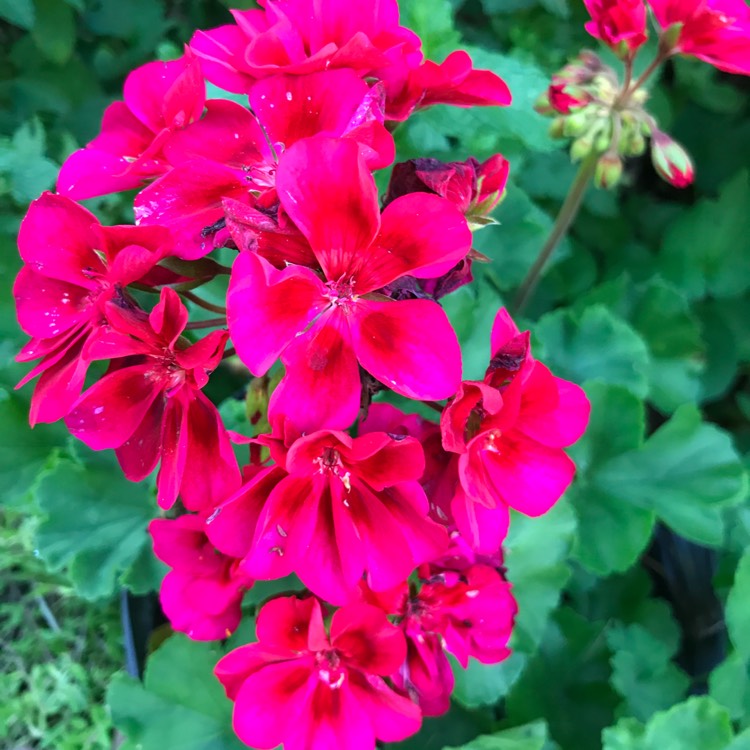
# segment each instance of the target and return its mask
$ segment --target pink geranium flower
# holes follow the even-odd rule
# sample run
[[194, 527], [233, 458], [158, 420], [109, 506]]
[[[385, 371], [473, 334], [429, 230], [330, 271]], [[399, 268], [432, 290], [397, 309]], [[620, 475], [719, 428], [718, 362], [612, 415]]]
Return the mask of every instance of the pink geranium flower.
[[320, 431], [296, 439], [288, 450], [275, 449], [275, 457], [282, 460], [282, 466], [263, 471], [222, 505], [208, 523], [208, 535], [219, 549], [235, 556], [244, 556], [243, 568], [255, 579], [274, 579], [295, 572], [310, 590], [330, 602], [339, 604], [350, 600], [365, 572], [371, 588], [382, 591], [404, 580], [416, 566], [444, 553], [449, 539], [444, 529], [428, 518], [428, 502], [418, 481], [425, 466], [420, 444], [412, 438], [397, 440], [384, 433], [371, 433], [355, 439], [342, 432]]
[[726, 72], [750, 76], [750, 9], [744, 0], [648, 0], [658, 22], [665, 32], [674, 26], [676, 32], [672, 50], [677, 53], [696, 57]]
[[109, 302], [105, 310], [110, 325], [92, 347], [91, 358], [114, 360], [107, 374], [82, 394], [66, 418], [66, 424], [73, 435], [95, 450], [114, 449], [125, 474], [132, 481], [142, 480], [161, 462], [157, 483], [159, 506], [169, 509], [179, 494], [188, 510], [202, 510], [216, 504], [239, 486], [240, 477], [229, 436], [215, 407], [201, 391], [221, 359], [228, 335], [226, 331], [215, 331], [193, 345], [181, 337], [187, 323], [187, 312], [174, 289], [164, 288], [159, 302], [148, 316], [141, 311]]
[[244, 592], [254, 584], [240, 569], [237, 560], [218, 552], [206, 537], [204, 518], [190, 514], [173, 519], [153, 519], [148, 528], [153, 540], [154, 555], [172, 569], [163, 580], [160, 591], [161, 606], [174, 629], [185, 633], [194, 640], [219, 640], [228, 637], [239, 625], [241, 618], [241, 603]]
[[646, 42], [647, 37], [646, 28], [646, 7], [643, 0], [583, 0], [592, 19], [585, 24], [586, 31], [594, 37], [601, 40], [610, 47], [617, 50], [623, 46], [630, 55]]
[[446, 450], [459, 454], [458, 472], [465, 503], [475, 503], [491, 511], [498, 509], [506, 517], [508, 506], [532, 517], [546, 513], [569, 486], [575, 472], [575, 465], [562, 449], [574, 443], [582, 434], [588, 421], [590, 405], [580, 386], [553, 376], [545, 366], [531, 357], [528, 332], [521, 334], [504, 309], [497, 314], [491, 337], [492, 359], [483, 382], [465, 381], [456, 396], [444, 410], [441, 421], [443, 444]]
[[100, 134], [85, 147], [73, 153], [62, 166], [57, 183], [57, 192], [78, 199], [83, 199], [138, 187], [168, 170], [170, 166], [162, 150], [170, 135], [201, 117], [205, 102], [205, 86], [198, 58], [187, 48], [185, 56], [175, 61], [148, 63], [131, 72], [125, 81], [124, 100], [113, 103], [105, 110]]
[[394, 692], [382, 678], [394, 672], [404, 660], [406, 649], [402, 632], [387, 620], [384, 611], [368, 604], [353, 604], [337, 610], [331, 619], [330, 634], [326, 633], [321, 607], [317, 599], [288, 597], [273, 600], [263, 607], [258, 616], [256, 630], [258, 641], [233, 650], [218, 662], [215, 672], [234, 704], [233, 724], [236, 734], [248, 745], [264, 750], [283, 744], [286, 750], [330, 750], [336, 748], [374, 749], [376, 739], [385, 742], [398, 742], [418, 731], [422, 720], [419, 708], [410, 700]]
[[30, 424], [53, 422], [65, 416], [81, 391], [90, 361], [88, 347], [106, 322], [103, 312], [104, 305], [110, 300], [122, 298], [127, 285], [144, 279], [171, 250], [169, 234], [160, 227], [139, 228], [127, 226], [102, 227], [92, 214], [68, 198], [46, 193], [32, 203], [21, 225], [18, 238], [19, 251], [25, 264], [17, 276], [13, 289], [20, 327], [32, 338], [17, 355], [18, 362], [42, 359], [19, 383], [19, 387], [39, 375], [31, 402]]
[[254, 253], [241, 253], [233, 267], [228, 296], [228, 322], [238, 354], [254, 374], [262, 375], [281, 354], [287, 373], [274, 393], [269, 413], [288, 415], [300, 430], [348, 427], [359, 410], [361, 385], [358, 364], [397, 393], [416, 399], [442, 399], [454, 393], [460, 379], [460, 349], [444, 311], [434, 302], [422, 299], [394, 301], [373, 293], [404, 275], [431, 278], [450, 269], [470, 249], [471, 233], [462, 214], [446, 200], [426, 194], [407, 195], [389, 205], [380, 217], [375, 183], [354, 142], [316, 137], [297, 143], [286, 155], [279, 167], [277, 185], [282, 207], [307, 238], [323, 270], [324, 281], [310, 269], [294, 266], [279, 271]]
[[187, 258], [201, 257], [212, 249], [212, 226], [225, 218], [225, 201], [252, 203], [254, 194], [274, 189], [277, 164], [286, 149], [301, 139], [318, 134], [351, 139], [358, 142], [370, 169], [387, 167], [394, 158], [394, 141], [383, 124], [382, 89], [371, 87], [350, 70], [333, 70], [302, 76], [277, 76], [258, 82], [250, 97], [251, 111], [235, 102], [220, 100], [208, 102], [205, 116], [170, 139], [164, 148], [169, 160], [177, 166], [140, 193], [134, 202], [138, 223], [166, 225], [174, 234], [178, 255]]
[[396, 0], [386, 0], [375, 3], [353, 3], [335, 0], [266, 0], [263, 10], [231, 11], [236, 23], [207, 31], [198, 31], [189, 44], [202, 61], [207, 78], [224, 89], [240, 93], [248, 92], [256, 80], [280, 73], [305, 74], [326, 69], [346, 68], [356, 71], [360, 78], [390, 63], [387, 53], [401, 52], [418, 62], [421, 58], [420, 41], [416, 34], [399, 25], [399, 12]]

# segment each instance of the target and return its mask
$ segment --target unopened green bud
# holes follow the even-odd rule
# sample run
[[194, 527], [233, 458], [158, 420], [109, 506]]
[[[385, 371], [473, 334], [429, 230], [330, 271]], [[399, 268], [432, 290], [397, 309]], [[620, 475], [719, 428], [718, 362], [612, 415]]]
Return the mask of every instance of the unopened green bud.
[[637, 156], [643, 154], [646, 148], [646, 140], [640, 132], [636, 131], [630, 131], [625, 138], [622, 139], [621, 146], [621, 151], [624, 155], [631, 156]]
[[543, 115], [548, 115], [556, 111], [551, 107], [548, 92], [544, 91], [536, 100], [534, 106], [535, 111]]
[[565, 118], [563, 128], [563, 134], [568, 137], [575, 137], [583, 135], [589, 128], [591, 120], [591, 113], [586, 109], [579, 112], [573, 113]]
[[623, 164], [622, 160], [616, 152], [610, 150], [601, 156], [597, 162], [594, 177], [594, 182], [596, 186], [600, 188], [611, 189], [619, 182], [623, 172]]
[[675, 23], [662, 31], [659, 40], [659, 45], [660, 51], [667, 52], [671, 51], [677, 44], [682, 33], [683, 27], [683, 23]]
[[570, 148], [570, 156], [572, 161], [575, 162], [579, 161], [587, 157], [594, 150], [594, 142], [587, 134], [574, 140]]
[[550, 137], [555, 138], [561, 138], [565, 137], [564, 130], [565, 121], [566, 117], [556, 117], [551, 123], [549, 127], [549, 133]]

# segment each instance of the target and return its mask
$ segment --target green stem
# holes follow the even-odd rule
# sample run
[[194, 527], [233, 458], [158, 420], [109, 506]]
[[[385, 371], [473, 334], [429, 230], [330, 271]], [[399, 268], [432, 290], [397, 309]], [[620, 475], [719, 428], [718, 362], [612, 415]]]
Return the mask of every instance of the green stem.
[[226, 317], [210, 319], [200, 321], [190, 322], [185, 326], [186, 330], [193, 330], [222, 327], [225, 327], [227, 323]]
[[225, 307], [211, 303], [203, 299], [189, 291], [183, 291], [179, 293], [186, 299], [200, 307], [209, 311], [225, 315], [227, 311], [226, 307]]
[[584, 196], [590, 181], [594, 173], [599, 154], [594, 152], [583, 161], [556, 218], [555, 222], [549, 235], [536, 260], [518, 289], [513, 305], [514, 314], [521, 313], [535, 291], [545, 266], [560, 240], [564, 237], [577, 215]]

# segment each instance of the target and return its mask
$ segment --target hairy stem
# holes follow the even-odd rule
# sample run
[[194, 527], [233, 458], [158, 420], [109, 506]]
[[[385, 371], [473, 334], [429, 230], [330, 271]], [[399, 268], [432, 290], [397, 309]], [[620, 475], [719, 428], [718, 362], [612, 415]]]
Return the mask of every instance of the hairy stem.
[[521, 313], [534, 293], [546, 264], [560, 240], [564, 237], [577, 215], [588, 185], [593, 175], [599, 154], [594, 152], [583, 161], [556, 218], [551, 231], [536, 260], [520, 285], [513, 303], [513, 312], [517, 314]]
[[181, 291], [181, 296], [198, 306], [209, 311], [225, 315], [227, 311], [225, 307], [211, 303], [203, 299], [189, 291]]
[[193, 330], [210, 328], [225, 327], [227, 323], [225, 316], [220, 318], [216, 318], [199, 321], [191, 322], [186, 325], [186, 330]]

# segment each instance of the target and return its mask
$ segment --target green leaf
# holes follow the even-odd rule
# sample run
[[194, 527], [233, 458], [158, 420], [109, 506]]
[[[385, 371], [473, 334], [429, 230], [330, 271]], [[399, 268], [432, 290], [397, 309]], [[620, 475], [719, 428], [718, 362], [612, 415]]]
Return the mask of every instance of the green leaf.
[[[597, 468], [616, 456], [642, 447], [645, 422], [644, 408], [641, 401], [625, 388], [592, 381], [585, 386], [592, 407], [590, 423], [585, 434], [570, 451], [578, 467], [577, 479], [569, 494], [578, 518], [578, 532], [573, 548], [573, 557], [588, 569], [600, 575], [607, 575], [616, 571], [623, 571], [633, 564], [648, 543], [655, 523], [655, 512], [613, 499], [606, 490], [597, 485], [595, 474]], [[617, 430], [612, 430], [613, 423], [618, 425]]]
[[655, 511], [659, 517], [676, 531], [691, 540], [703, 544], [718, 545], [723, 537], [722, 509], [740, 501], [747, 491], [747, 477], [728, 434], [716, 427], [702, 422], [698, 410], [691, 406], [683, 406], [678, 409], [672, 418], [649, 438], [643, 447], [614, 458], [591, 474], [590, 481], [610, 496], [612, 502], [629, 503], [637, 507]]
[[72, 55], [76, 38], [75, 18], [73, 9], [70, 4], [65, 3], [60, 0], [35, 0], [37, 11], [37, 19], [32, 31], [32, 37], [38, 48], [47, 59], [56, 64], [63, 65]]
[[641, 398], [646, 396], [648, 389], [648, 377], [649, 357], [647, 348], [642, 338], [626, 323], [603, 306], [595, 305], [578, 314], [568, 310], [560, 310], [547, 314], [540, 319], [535, 329], [536, 336], [543, 346], [544, 352], [542, 358], [557, 376], [580, 383], [589, 380], [601, 380], [611, 384], [623, 386]]
[[116, 675], [109, 688], [107, 698], [114, 723], [139, 750], [162, 750], [178, 746], [182, 750], [240, 750], [245, 747], [235, 736], [231, 727], [231, 704], [213, 673], [214, 666], [223, 653], [217, 645], [193, 642], [180, 634], [169, 638], [148, 660], [143, 684], [123, 674]]
[[575, 517], [568, 503], [564, 499], [555, 505], [551, 511], [537, 519], [513, 513], [509, 533], [503, 548], [508, 579], [512, 582], [519, 607], [512, 643], [514, 650], [528, 654], [533, 652], [544, 633], [549, 616], [558, 604], [561, 592], [570, 575], [567, 559], [575, 528]]
[[662, 274], [691, 299], [701, 298], [709, 294], [718, 297], [731, 297], [750, 288], [750, 213], [746, 210], [750, 201], [750, 182], [747, 171], [743, 171], [723, 185], [718, 200], [704, 199], [682, 214], [670, 227], [663, 241], [660, 257]]
[[0, 17], [8, 22], [24, 29], [29, 30], [33, 27], [35, 19], [35, 10], [33, 0], [0, 0]]
[[531, 660], [518, 681], [511, 690], [506, 702], [506, 722], [514, 725], [542, 718], [547, 720], [551, 736], [562, 748], [580, 750], [599, 750], [600, 731], [612, 722], [618, 698], [609, 685], [610, 672], [608, 648], [603, 634], [607, 624], [600, 622], [589, 622], [571, 609], [565, 607], [556, 612], [545, 633], [538, 653]]
[[454, 12], [449, 0], [436, 0], [426, 3], [421, 0], [403, 0], [399, 5], [400, 13], [400, 23], [418, 34], [422, 41], [422, 49], [426, 58], [441, 61], [459, 44], [460, 36], [454, 25]]
[[524, 669], [527, 659], [527, 655], [514, 651], [507, 659], [498, 664], [483, 664], [471, 658], [465, 670], [450, 653], [449, 657], [454, 675], [454, 688], [451, 698], [467, 708], [477, 708], [483, 706], [491, 706], [507, 694]]
[[624, 697], [627, 712], [642, 721], [646, 721], [655, 712], [669, 707], [683, 698], [690, 683], [689, 679], [672, 661], [678, 646], [677, 641], [666, 643], [638, 623], [628, 626], [615, 626], [607, 632], [607, 642], [613, 653], [611, 663], [613, 671], [611, 684]]
[[738, 652], [733, 652], [720, 664], [712, 672], [709, 679], [709, 692], [712, 697], [728, 709], [733, 720], [739, 720], [746, 726], [750, 717], [750, 667], [745, 659]]
[[645, 727], [633, 719], [623, 719], [614, 727], [606, 729], [603, 733], [603, 750], [726, 750], [733, 738], [733, 734], [729, 717], [725, 709], [708, 697], [694, 697], [665, 711], [655, 714]]
[[67, 566], [79, 594], [89, 600], [112, 595], [118, 578], [136, 559], [147, 541], [146, 525], [152, 517], [154, 509], [148, 488], [142, 484], [132, 484], [125, 479], [112, 455], [87, 452], [85, 462], [62, 461], [40, 481], [36, 493], [39, 504], [46, 517], [38, 529], [37, 544], [40, 554], [53, 571]]
[[44, 155], [46, 139], [44, 130], [39, 120], [35, 118], [15, 131], [9, 145], [0, 144], [0, 171], [8, 173], [10, 192], [13, 198], [20, 203], [25, 204], [34, 199], [44, 190], [53, 186], [58, 172], [58, 166]]
[[725, 613], [729, 636], [736, 650], [746, 661], [750, 661], [750, 549], [748, 549], [741, 558], [735, 573], [734, 583], [727, 599]]
[[2, 504], [9, 506], [19, 506], [42, 476], [43, 472], [51, 466], [53, 451], [63, 445], [68, 438], [67, 432], [62, 425], [39, 425], [32, 430], [28, 424], [28, 402], [0, 387], [0, 423], [6, 436], [0, 443], [0, 483], [3, 487]]
[[548, 735], [546, 723], [542, 721], [537, 721], [525, 725], [487, 735], [480, 736], [459, 748], [455, 747], [445, 748], [445, 750], [542, 750], [546, 744]]

